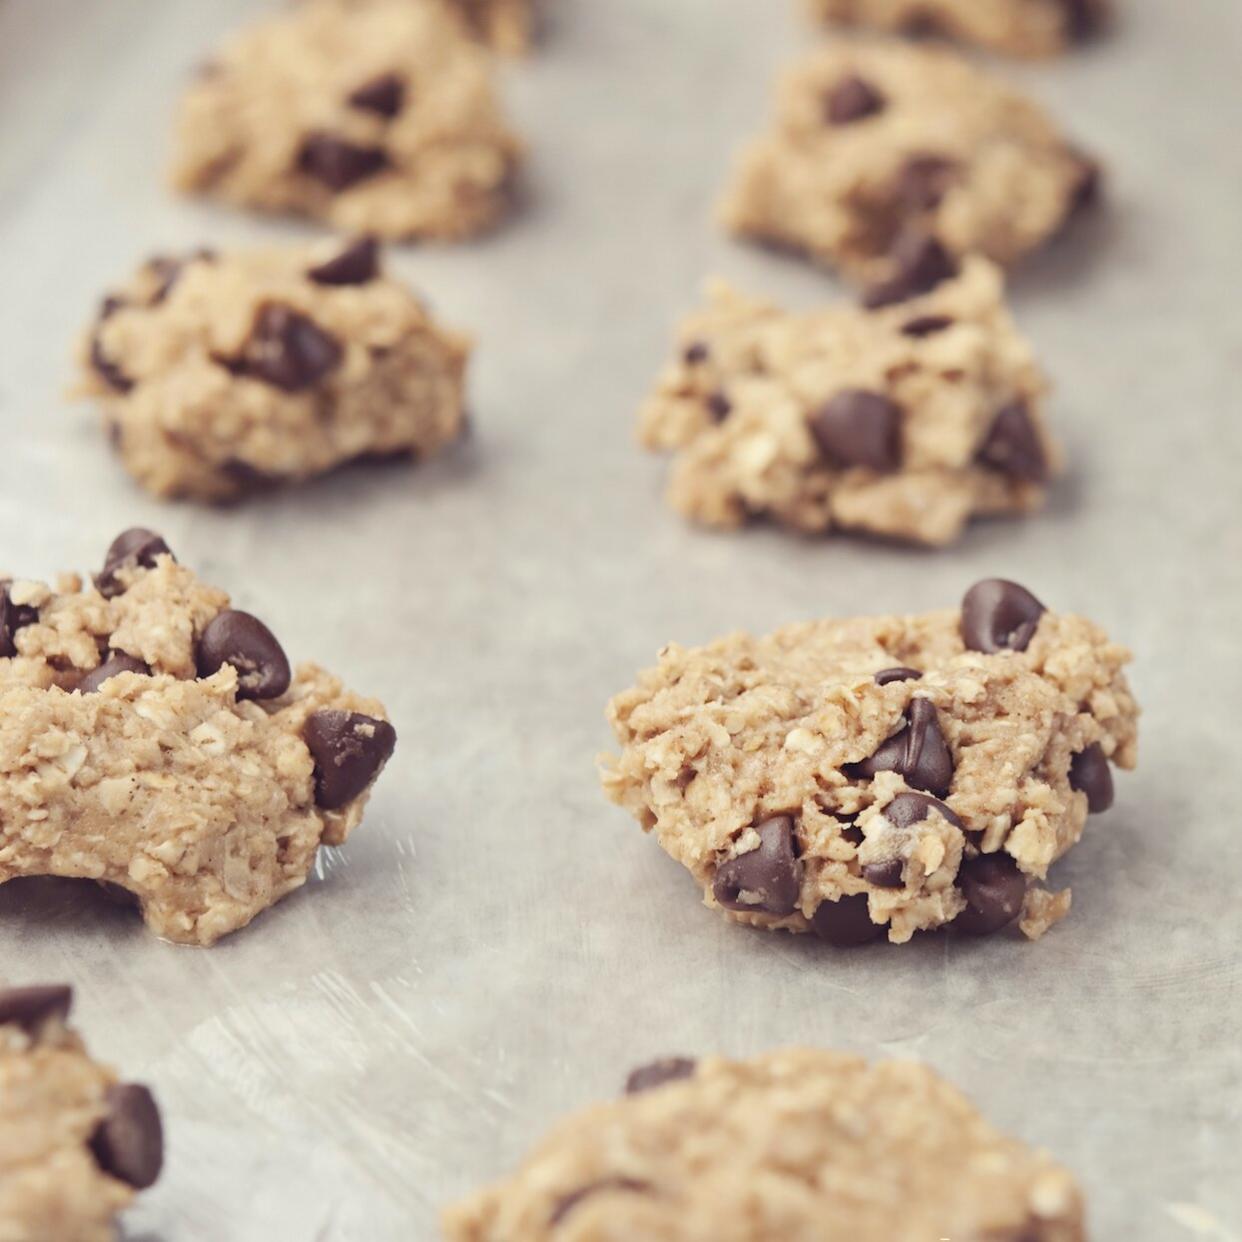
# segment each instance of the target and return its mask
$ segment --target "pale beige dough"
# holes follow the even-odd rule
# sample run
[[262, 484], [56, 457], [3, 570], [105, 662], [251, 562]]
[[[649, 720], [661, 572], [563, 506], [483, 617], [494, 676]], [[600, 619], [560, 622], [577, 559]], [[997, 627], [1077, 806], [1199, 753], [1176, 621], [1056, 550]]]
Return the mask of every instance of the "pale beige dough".
[[[743, 152], [721, 209], [725, 225], [737, 234], [793, 248], [866, 284], [886, 280], [894, 273], [893, 250], [903, 234], [916, 231], [933, 235], [953, 254], [981, 253], [1006, 266], [1052, 238], [1095, 194], [1100, 169], [1071, 144], [1040, 106], [949, 50], [862, 39], [834, 39], [789, 71], [781, 82], [773, 127]], [[829, 117], [836, 91], [859, 95], [858, 81], [875, 96], [874, 108], [845, 123]]]
[[[1100, 760], [1127, 770], [1136, 762], [1138, 710], [1122, 670], [1131, 656], [1086, 618], [1044, 611], [1027, 650], [991, 653], [965, 649], [959, 611], [795, 623], [761, 639], [739, 633], [694, 650], [670, 644], [635, 686], [614, 698], [607, 711], [622, 750], [603, 759], [603, 788], [690, 871], [709, 905], [737, 922], [795, 932], [816, 931], [831, 943], [857, 943], [885, 931], [893, 944], [952, 922], [968, 907], [962, 878], [993, 854], [1011, 873], [1015, 904], [1008, 919], [1036, 938], [1068, 911], [1068, 896], [1044, 894], [1035, 886], [1080, 838], [1088, 815], [1088, 796], [1070, 776], [1074, 757], [1098, 745]], [[867, 775], [854, 768], [900, 731], [919, 699], [929, 705], [952, 761], [946, 791], [936, 795], [961, 824], [933, 809], [920, 821], [899, 827], [885, 810], [901, 794], [936, 791], [892, 769]], [[721, 869], [740, 857], [758, 857], [759, 826], [777, 816], [790, 819], [795, 861], [787, 864], [788, 900], [764, 908], [724, 908], [716, 888]], [[815, 922], [843, 910], [842, 898], [857, 906], [863, 934], [844, 942]], [[922, 679], [876, 684], [877, 671], [903, 667], [919, 671]], [[867, 867], [891, 862], [898, 874], [887, 886], [869, 878]]]
[[[1062, 456], [1043, 425], [1045, 379], [1005, 308], [1000, 272], [986, 260], [971, 259], [958, 276], [917, 299], [870, 312], [849, 307], [794, 315], [715, 282], [705, 308], [686, 319], [679, 332], [678, 352], [640, 413], [640, 439], [647, 448], [677, 453], [669, 494], [671, 504], [687, 517], [711, 526], [734, 527], [752, 517], [767, 516], [800, 531], [859, 530], [934, 545], [949, 544], [973, 516], [1031, 512], [1039, 507]], [[811, 427], [817, 411], [847, 389], [877, 393], [901, 410], [900, 459], [884, 469], [844, 464], [823, 452]], [[1039, 449], [1015, 475], [980, 458], [1001, 412], [1016, 405]], [[918, 337], [903, 329], [934, 321], [944, 326]]]
[[[102, 312], [82, 340], [80, 393], [98, 399], [110, 437], [129, 473], [155, 495], [224, 502], [271, 483], [301, 481], [357, 459], [432, 455], [459, 436], [464, 422], [464, 380], [469, 340], [440, 326], [408, 288], [377, 271], [373, 278], [346, 284], [317, 283], [309, 274], [347, 252], [366, 258], [370, 244], [334, 241], [315, 246], [153, 259], [104, 301]], [[293, 314], [302, 331], [322, 334], [328, 354], [321, 369], [270, 354], [295, 348], [300, 337], [267, 333], [268, 367], [243, 369], [273, 317]]]
[[[172, 179], [179, 190], [210, 194], [240, 206], [317, 217], [345, 230], [391, 238], [460, 239], [491, 227], [509, 207], [522, 147], [504, 120], [493, 85], [489, 58], [439, 6], [399, 0], [375, 0], [358, 8], [319, 0], [246, 27], [221, 48], [187, 90], [179, 111]], [[357, 96], [395, 79], [397, 95], [359, 104]]]
[[813, 1242], [936, 1242], [1084, 1242], [1083, 1197], [1074, 1177], [1048, 1156], [994, 1130], [964, 1096], [921, 1063], [890, 1061], [869, 1065], [859, 1057], [827, 1051], [786, 1050], [739, 1062], [709, 1057], [690, 1076], [586, 1111], [562, 1121], [512, 1176], [444, 1213], [444, 1229], [450, 1242]]
[[[338, 680], [312, 663], [297, 667], [287, 690], [272, 699], [239, 698], [239, 674], [232, 663], [199, 677], [204, 632], [230, 606], [227, 593], [207, 585], [165, 553], [149, 566], [129, 564], [115, 573], [121, 590], [111, 598], [71, 575], [51, 587], [34, 581], [0, 581], [8, 601], [25, 612], [0, 635], [16, 653], [0, 660], [0, 884], [24, 875], [86, 878], [118, 886], [134, 896], [150, 931], [169, 940], [205, 946], [238, 929], [305, 882], [321, 844], [341, 845], [361, 820], [371, 783], [337, 806], [321, 807], [317, 790], [328, 764], [313, 755], [303, 735], [322, 712], [359, 713], [364, 730], [388, 732], [382, 704], [346, 691]], [[83, 678], [116, 651], [141, 661], [151, 672], [120, 672], [90, 694], [77, 689]]]
[[[508, 54], [520, 54], [529, 50], [534, 32], [534, 0], [402, 0], [408, 4], [441, 4], [465, 24], [471, 34], [501, 52]], [[345, 5], [358, 5], [377, 2], [377, 0], [338, 0]]]

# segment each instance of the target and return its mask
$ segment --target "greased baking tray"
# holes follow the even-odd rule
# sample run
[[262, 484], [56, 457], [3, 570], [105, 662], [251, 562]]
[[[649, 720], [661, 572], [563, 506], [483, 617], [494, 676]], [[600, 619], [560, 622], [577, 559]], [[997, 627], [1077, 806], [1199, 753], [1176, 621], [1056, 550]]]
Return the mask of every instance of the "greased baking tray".
[[[709, 273], [798, 306], [842, 296], [827, 276], [721, 237], [710, 212], [736, 144], [761, 123], [775, 70], [813, 36], [784, 0], [562, 0], [538, 55], [505, 71], [507, 95], [533, 147], [528, 204], [513, 224], [477, 246], [397, 250], [389, 261], [451, 322], [477, 334], [472, 439], [422, 468], [359, 469], [225, 511], [156, 504], [137, 491], [109, 455], [91, 412], [64, 402], [70, 342], [105, 288], [151, 250], [306, 238], [317, 230], [173, 199], [162, 184], [170, 111], [182, 78], [225, 30], [266, 6], [256, 0], [10, 0], [0, 6], [0, 563], [27, 576], [96, 566], [113, 533], [135, 522], [160, 528], [180, 557], [267, 619], [293, 658], [315, 658], [386, 701], [401, 735], [397, 754], [348, 848], [326, 853], [307, 888], [210, 952], [163, 945], [83, 883], [22, 881], [0, 889], [0, 974], [75, 983], [78, 1022], [98, 1055], [158, 1088], [171, 1140], [166, 1175], [127, 1218], [127, 1236], [147, 1242], [365, 1242], [434, 1238], [437, 1205], [506, 1170], [558, 1114], [615, 1092], [627, 1068], [658, 1055], [806, 1043], [926, 1059], [972, 1094], [995, 1122], [1051, 1149], [1085, 1179], [1095, 1239], [1224, 1242], [1242, 1237], [1242, 924], [1237, 752], [1242, 616], [1242, 313], [1241, 9], [1231, 0], [1129, 0], [1120, 32], [1101, 47], [1050, 64], [1000, 66], [1039, 95], [1112, 169], [1111, 209], [1015, 275], [1016, 310], [1058, 386], [1051, 413], [1073, 465], [1041, 518], [976, 526], [957, 549], [932, 554], [861, 542], [800, 540], [763, 528], [728, 537], [691, 530], [661, 504], [664, 465], [633, 444], [633, 412]], [[599, 793], [593, 759], [610, 742], [601, 709], [664, 644], [825, 614], [951, 607], [979, 576], [1018, 577], [1054, 607], [1088, 613], [1136, 650], [1133, 680], [1145, 708], [1141, 767], [1054, 875], [1075, 889], [1074, 913], [1038, 945], [935, 937], [848, 953], [728, 925], [701, 907], [691, 881]]]

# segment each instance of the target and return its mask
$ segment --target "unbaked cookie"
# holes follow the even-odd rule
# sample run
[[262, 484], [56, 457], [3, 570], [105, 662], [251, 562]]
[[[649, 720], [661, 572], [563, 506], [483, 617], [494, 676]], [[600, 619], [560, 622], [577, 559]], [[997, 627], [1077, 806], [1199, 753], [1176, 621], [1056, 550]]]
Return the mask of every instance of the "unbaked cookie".
[[604, 761], [604, 789], [692, 873], [710, 905], [738, 923], [817, 934], [835, 946], [859, 944], [883, 935], [896, 944], [949, 923], [972, 933], [992, 933], [1016, 921], [1034, 939], [1068, 910], [1069, 893], [1050, 894], [1033, 885], [1080, 839], [1088, 813], [1106, 810], [1113, 801], [1112, 765], [1130, 769], [1136, 761], [1138, 710], [1122, 670], [1131, 656], [1087, 619], [1049, 612], [1029, 591], [1008, 581], [988, 580], [970, 588], [959, 611], [797, 623], [760, 639], [739, 633], [695, 650], [669, 645], [639, 683], [613, 700], [607, 713], [623, 750]]
[[509, 205], [521, 147], [504, 121], [492, 85], [489, 59], [437, 5], [381, 0], [354, 8], [318, 0], [248, 27], [224, 46], [191, 85], [180, 108], [173, 182], [180, 190], [210, 194], [241, 206], [318, 217], [348, 231], [392, 238], [460, 239], [490, 227]]
[[1111, 9], [1105, 0], [808, 0], [812, 14], [821, 19], [917, 37], [941, 37], [973, 43], [1003, 53], [1026, 57], [1049, 56], [1096, 36], [1105, 26]]
[[786, 1050], [739, 1062], [715, 1058], [660, 1063], [631, 1075], [628, 1096], [567, 1118], [540, 1144], [513, 1176], [445, 1213], [444, 1227], [451, 1242], [822, 1242], [828, 1238], [842, 1242], [1081, 1242], [1085, 1237], [1082, 1194], [1073, 1176], [1048, 1156], [994, 1130], [965, 1097], [921, 1063], [895, 1061], [868, 1064], [859, 1057], [827, 1051]]
[[716, 283], [706, 306], [682, 325], [678, 353], [640, 414], [640, 439], [650, 449], [677, 452], [669, 500], [685, 516], [711, 526], [734, 527], [751, 517], [768, 516], [800, 531], [859, 530], [940, 546], [955, 539], [972, 516], [1028, 512], [1039, 507], [1061, 456], [1043, 423], [1044, 378], [1004, 306], [1001, 274], [989, 261], [973, 257], [956, 273], [913, 300], [868, 311], [848, 308], [793, 315]]
[[161, 1116], [150, 1091], [142, 1085], [118, 1082], [112, 1071], [91, 1060], [81, 1039], [66, 1025], [72, 997], [67, 986], [0, 987], [0, 1237], [6, 1242], [114, 1242], [116, 1216], [131, 1204], [136, 1191], [150, 1187], [158, 1178], [164, 1160]]
[[112, 442], [133, 477], [158, 496], [221, 501], [266, 484], [303, 480], [357, 459], [431, 455], [460, 434], [464, 416], [464, 377], [469, 341], [439, 326], [424, 305], [401, 284], [382, 275], [374, 240], [222, 255], [207, 252], [151, 260], [121, 289], [107, 297], [80, 350], [84, 394], [99, 398]]
[[1098, 194], [1100, 167], [1070, 144], [1039, 105], [947, 50], [861, 40], [838, 40], [827, 45], [792, 70], [782, 81], [774, 129], [744, 152], [721, 210], [727, 226], [737, 234], [793, 248], [870, 286], [880, 301], [901, 294], [938, 257], [925, 252], [930, 237], [953, 256], [976, 251], [1008, 266], [1055, 235]]
[[[403, 0], [408, 4], [441, 4], [458, 19], [464, 21], [470, 34], [500, 52], [518, 55], [528, 50], [532, 40], [534, 23], [533, 0]], [[377, 2], [377, 0], [338, 0], [339, 4], [354, 5]]]
[[348, 693], [337, 679], [311, 663], [292, 669], [275, 635], [254, 615], [230, 608], [229, 597], [177, 563], [162, 539], [150, 530], [132, 529], [117, 537], [92, 584], [68, 574], [55, 585], [0, 578], [0, 884], [23, 875], [87, 878], [126, 890], [137, 900], [149, 930], [169, 940], [208, 946], [304, 884], [321, 844], [341, 845], [360, 821], [372, 784], [392, 753], [396, 735], [379, 702]]

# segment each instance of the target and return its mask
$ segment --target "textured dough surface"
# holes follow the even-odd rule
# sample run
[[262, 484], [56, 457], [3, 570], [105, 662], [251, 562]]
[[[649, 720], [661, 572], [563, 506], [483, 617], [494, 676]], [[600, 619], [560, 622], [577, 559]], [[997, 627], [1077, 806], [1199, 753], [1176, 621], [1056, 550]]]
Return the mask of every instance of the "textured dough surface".
[[[519, 54], [528, 50], [532, 40], [534, 21], [534, 8], [532, 0], [402, 0], [408, 4], [438, 4], [444, 7], [457, 18], [464, 21], [472, 36], [481, 40], [496, 50], [508, 54]], [[337, 0], [344, 5], [357, 5], [377, 2], [377, 0]]]
[[[733, 528], [752, 516], [767, 516], [808, 534], [844, 527], [935, 545], [952, 542], [972, 516], [1030, 512], [1040, 506], [1061, 454], [1042, 425], [1045, 379], [1005, 308], [999, 271], [985, 259], [968, 260], [960, 276], [909, 302], [869, 312], [851, 307], [794, 315], [715, 283], [704, 308], [681, 325], [678, 353], [640, 414], [640, 440], [650, 449], [677, 452], [669, 500], [681, 514], [708, 525]], [[839, 464], [822, 452], [810, 427], [816, 411], [845, 390], [875, 391], [901, 409], [901, 461], [884, 470]], [[1006, 474], [981, 460], [980, 453], [1002, 411], [1017, 404], [1040, 447], [1041, 469]], [[903, 329], [935, 320], [945, 326], [917, 337]]]
[[[1097, 744], [1111, 763], [1128, 770], [1136, 761], [1138, 711], [1122, 670], [1131, 656], [1087, 619], [1044, 612], [1027, 650], [988, 654], [965, 649], [958, 612], [816, 621], [787, 626], [762, 639], [739, 633], [694, 650], [670, 644], [634, 687], [613, 699], [607, 711], [622, 751], [604, 761], [604, 789], [694, 875], [709, 906], [744, 924], [808, 932], [822, 904], [864, 898], [870, 919], [895, 944], [952, 921], [967, 907], [959, 881], [964, 865], [984, 855], [1002, 854], [1028, 882], [1043, 881], [1051, 865], [1079, 840], [1088, 814], [1087, 795], [1071, 786], [1070, 769], [1074, 756]], [[960, 828], [938, 813], [899, 829], [884, 812], [897, 796], [921, 790], [893, 770], [865, 776], [852, 769], [898, 732], [916, 700], [929, 700], [952, 758], [951, 784], [941, 800], [960, 820]], [[723, 909], [713, 889], [721, 866], [757, 848], [756, 826], [773, 816], [791, 816], [794, 828], [795, 890], [784, 914]], [[1022, 930], [1037, 937], [1068, 908], [1031, 888], [1026, 897]], [[896, 887], [871, 882], [864, 869], [893, 859], [902, 863]], [[922, 678], [877, 685], [875, 673], [898, 666], [921, 671]]]
[[[318, 217], [346, 231], [396, 238], [460, 239], [492, 226], [508, 207], [521, 146], [504, 122], [492, 83], [489, 59], [437, 5], [381, 0], [356, 7], [320, 0], [248, 26], [222, 48], [186, 92], [178, 117], [173, 182], [182, 191], [207, 193], [244, 207]], [[392, 77], [399, 83], [397, 105], [351, 103], [352, 97]]]
[[[262, 484], [301, 481], [357, 459], [431, 455], [458, 436], [464, 421], [464, 377], [469, 341], [440, 327], [420, 301], [403, 285], [380, 274], [357, 284], [317, 284], [308, 274], [343, 251], [340, 241], [311, 247], [151, 260], [103, 303], [103, 313], [82, 342], [82, 392], [99, 400], [110, 438], [129, 472], [154, 495], [214, 501], [229, 500]], [[300, 315], [335, 345], [339, 355], [322, 375], [304, 374], [302, 382], [280, 384], [238, 367], [272, 313]]]
[[788, 1050], [737, 1063], [716, 1058], [700, 1062], [692, 1077], [590, 1109], [561, 1123], [536, 1149], [514, 1176], [445, 1213], [445, 1229], [450, 1242], [822, 1242], [828, 1239], [870, 1242], [1080, 1242], [1085, 1237], [1081, 1194], [1073, 1177], [1046, 1156], [996, 1132], [961, 1094], [920, 1063], [892, 1061], [869, 1065], [858, 1057], [826, 1051]]
[[[1059, 232], [1092, 192], [1099, 169], [1071, 146], [1041, 107], [946, 49], [841, 38], [830, 43], [791, 69], [781, 81], [773, 129], [744, 150], [722, 208], [723, 220], [734, 233], [797, 249], [862, 281], [880, 281], [893, 274], [890, 253], [902, 232], [915, 228], [935, 235], [953, 254], [981, 253], [1004, 265], [1012, 264]], [[828, 112], [834, 92], [856, 79], [879, 97], [879, 107], [846, 123], [831, 123]]]

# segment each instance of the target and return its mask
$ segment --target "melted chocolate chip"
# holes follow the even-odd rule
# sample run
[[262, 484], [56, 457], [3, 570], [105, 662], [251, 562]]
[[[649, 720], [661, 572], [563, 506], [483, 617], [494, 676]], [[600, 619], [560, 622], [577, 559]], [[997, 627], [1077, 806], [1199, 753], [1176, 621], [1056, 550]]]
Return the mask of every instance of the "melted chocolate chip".
[[1005, 650], [1025, 651], [1035, 634], [1045, 607], [1034, 595], [1016, 583], [1000, 579], [988, 579], [977, 583], [969, 589], [962, 603], [961, 634], [967, 649], [990, 654]]
[[64, 985], [41, 985], [0, 990], [0, 1026], [15, 1025], [32, 1034], [46, 1022], [53, 1019], [63, 1023], [67, 1019], [72, 1001], [72, 989]]
[[865, 306], [874, 309], [905, 301], [928, 292], [959, 273], [958, 263], [938, 239], [920, 230], [904, 230], [889, 255], [895, 270], [890, 278], [874, 286], [865, 293], [863, 300]]
[[1065, 222], [1067, 224], [1078, 216], [1098, 205], [1102, 195], [1104, 172], [1099, 162], [1079, 151], [1071, 151], [1075, 164], [1075, 170], [1066, 199]]
[[885, 96], [874, 86], [858, 75], [850, 75], [826, 93], [824, 102], [825, 116], [829, 123], [835, 125], [851, 124], [882, 111], [886, 105]]
[[1043, 444], [1024, 400], [1018, 399], [1005, 406], [997, 415], [988, 434], [977, 455], [977, 460], [982, 464], [1011, 478], [1036, 483], [1045, 481], [1048, 475], [1048, 464]]
[[1064, 14], [1066, 34], [1074, 41], [1083, 42], [1099, 33], [1102, 24], [1100, 11], [1093, 0], [1059, 0]]
[[819, 938], [835, 947], [844, 948], [862, 945], [878, 938], [884, 934], [886, 926], [872, 922], [870, 917], [867, 894], [856, 894], [841, 897], [837, 902], [826, 901], [820, 904], [811, 919], [812, 929]]
[[943, 802], [926, 794], [910, 792], [903, 792], [896, 795], [884, 808], [882, 813], [885, 819], [896, 827], [902, 829], [925, 820], [933, 810], [938, 813], [947, 821], [960, 829], [964, 826], [959, 817]]
[[306, 274], [313, 283], [328, 286], [347, 286], [367, 284], [379, 275], [379, 246], [374, 237], [362, 237], [351, 243], [335, 257], [313, 267]]
[[304, 173], [318, 180], [334, 192], [339, 193], [387, 168], [390, 162], [387, 154], [382, 148], [361, 146], [324, 132], [316, 132], [307, 136], [300, 149], [297, 160], [298, 168]]
[[1069, 775], [1070, 786], [1076, 791], [1086, 793], [1089, 813], [1095, 814], [1106, 811], [1114, 804], [1114, 784], [1108, 759], [1099, 743], [1094, 743], [1072, 757]]
[[1021, 911], [1028, 883], [1012, 858], [1005, 854], [995, 853], [983, 855], [964, 862], [958, 876], [958, 883], [967, 903], [966, 907], [956, 918], [953, 925], [971, 934], [986, 935], [1000, 930], [1012, 922]]
[[77, 686], [79, 693], [86, 694], [97, 692], [106, 681], [122, 673], [134, 673], [142, 675], [150, 675], [150, 668], [146, 663], [122, 651], [114, 651], [109, 654], [108, 658], [95, 669], [84, 676]]
[[706, 399], [706, 405], [709, 415], [714, 423], [719, 423], [724, 421], [732, 411], [732, 403], [723, 392], [717, 391], [710, 394]]
[[361, 794], [378, 775], [395, 750], [396, 734], [392, 724], [363, 714], [336, 710], [323, 710], [310, 716], [303, 728], [303, 739], [315, 761], [316, 801], [320, 807], [331, 810], [340, 808]]
[[119, 393], [127, 393], [132, 390], [134, 383], [125, 373], [120, 366], [109, 359], [104, 352], [97, 331], [91, 340], [89, 356], [91, 366], [110, 388]]
[[107, 598], [114, 598], [126, 589], [116, 576], [120, 570], [138, 567], [150, 569], [155, 567], [158, 557], [165, 555], [172, 557], [172, 553], [164, 539], [157, 533], [145, 528], [130, 528], [119, 535], [110, 546], [106, 554], [102, 570], [95, 580], [96, 588]]
[[880, 686], [912, 680], [922, 680], [923, 672], [912, 668], [901, 666], [897, 666], [878, 671], [874, 676], [875, 683]]
[[638, 1094], [661, 1087], [670, 1083], [686, 1079], [693, 1075], [698, 1063], [693, 1059], [674, 1057], [661, 1059], [633, 1070], [627, 1078], [624, 1090], [625, 1095]]
[[374, 113], [389, 119], [395, 118], [403, 109], [406, 96], [406, 84], [403, 78], [395, 73], [385, 73], [363, 84], [348, 95], [347, 102], [355, 108]]
[[291, 671], [286, 655], [273, 634], [257, 617], [239, 610], [224, 610], [209, 622], [199, 640], [196, 660], [198, 677], [210, 677], [227, 664], [234, 667], [238, 676], [237, 699], [264, 700], [279, 697], [287, 690], [291, 679]]
[[901, 326], [901, 334], [918, 340], [941, 332], [953, 326], [955, 321], [950, 316], [933, 314], [913, 318]]
[[730, 910], [786, 916], [796, 910], [801, 884], [800, 870], [795, 851], [794, 821], [789, 815], [771, 817], [754, 827], [760, 838], [760, 844], [750, 852], [736, 856], [718, 867], [713, 886], [713, 895], [720, 904]]
[[108, 1111], [97, 1127], [90, 1141], [91, 1149], [101, 1170], [138, 1190], [148, 1188], [157, 1180], [163, 1164], [163, 1132], [159, 1110], [149, 1089], [137, 1084], [118, 1084], [109, 1088], [106, 1098]]
[[899, 858], [894, 858], [882, 862], [866, 864], [862, 869], [863, 878], [875, 887], [891, 889], [901, 889], [904, 885], [903, 875], [904, 865], [903, 860]]
[[881, 473], [897, 469], [901, 460], [902, 409], [882, 394], [860, 389], [842, 391], [811, 415], [810, 428], [820, 450], [826, 458], [843, 467], [865, 467]]
[[318, 326], [312, 319], [286, 306], [269, 302], [258, 311], [242, 356], [228, 364], [234, 372], [269, 384], [292, 394], [311, 387], [337, 367], [343, 356], [343, 350], [336, 338]]
[[939, 206], [957, 174], [958, 166], [955, 161], [935, 154], [916, 154], [908, 158], [899, 172], [896, 187], [896, 195], [902, 207], [908, 212], [932, 211]]
[[38, 618], [37, 610], [27, 605], [21, 605], [13, 603], [10, 596], [11, 581], [7, 580], [0, 580], [0, 659], [17, 655], [14, 637], [18, 630], [36, 622]]
[[558, 1201], [549, 1218], [549, 1226], [555, 1226], [561, 1223], [569, 1213], [587, 1198], [598, 1193], [608, 1191], [619, 1191], [633, 1193], [648, 1193], [651, 1188], [647, 1183], [629, 1177], [609, 1177], [597, 1180], [564, 1196]]
[[906, 722], [900, 730], [885, 741], [872, 756], [856, 763], [845, 765], [844, 772], [852, 779], [872, 779], [879, 771], [895, 771], [914, 787], [943, 798], [949, 791], [954, 773], [952, 756], [940, 726], [935, 707], [927, 698], [912, 698], [907, 711]]
[[707, 360], [710, 355], [709, 346], [703, 341], [693, 341], [686, 345], [682, 355], [684, 363], [692, 366], [701, 364]]

